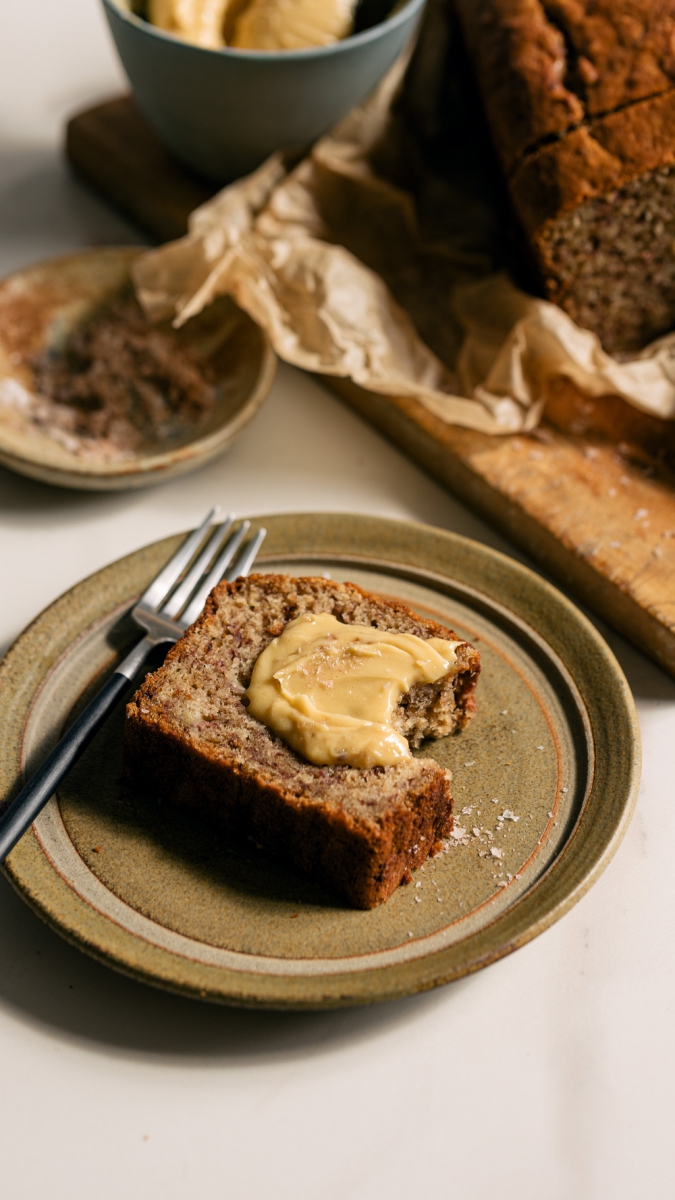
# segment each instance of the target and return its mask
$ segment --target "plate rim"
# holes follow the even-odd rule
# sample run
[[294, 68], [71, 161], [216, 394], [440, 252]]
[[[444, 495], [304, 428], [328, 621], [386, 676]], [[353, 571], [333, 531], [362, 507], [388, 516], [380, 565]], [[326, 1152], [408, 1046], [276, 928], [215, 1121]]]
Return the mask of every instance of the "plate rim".
[[[32, 830], [22, 839], [2, 868], [7, 878], [32, 908], [64, 937], [109, 966], [156, 986], [226, 1004], [274, 1008], [321, 1008], [373, 1002], [426, 990], [473, 972], [519, 948], [554, 923], [583, 897], [612, 859], [629, 825], [639, 788], [641, 751], [638, 721], [632, 694], [615, 656], [587, 617], [553, 585], [509, 556], [461, 535], [412, 521], [345, 513], [289, 513], [254, 518], [269, 529], [264, 561], [282, 557], [311, 557], [313, 553], [361, 559], [364, 566], [410, 569], [460, 583], [502, 607], [550, 647], [579, 690], [590, 719], [600, 771], [596, 770], [586, 803], [560, 853], [532, 888], [484, 927], [451, 946], [399, 964], [328, 976], [264, 975], [187, 963], [176, 955], [143, 942], [121, 927], [112, 934], [109, 918], [91, 910], [50, 864]], [[168, 556], [182, 535], [174, 535], [131, 552], [74, 585], [38, 615], [17, 638], [0, 663], [0, 704], [6, 689], [20, 683], [13, 747], [0, 735], [0, 768], [17, 770], [20, 750], [15, 738], [17, 723], [21, 729], [38, 688], [68, 646], [121, 600], [134, 594], [131, 585], [155, 572], [155, 561]], [[599, 709], [611, 699], [613, 729], [619, 716], [622, 727], [621, 754], [603, 754], [596, 743], [604, 728]], [[607, 772], [615, 790], [608, 800], [596, 796], [595, 805], [604, 820], [602, 830], [588, 829], [594, 817], [593, 793]], [[78, 609], [77, 632], [64, 627], [63, 616], [68, 607]], [[476, 576], [501, 589], [498, 596], [474, 582]], [[589, 658], [601, 673], [602, 690], [589, 672]], [[449, 560], [447, 570], [429, 566], [429, 559]], [[539, 623], [526, 619], [539, 602]], [[37, 663], [29, 657], [33, 642], [40, 648]], [[392, 544], [404, 552], [392, 555]]]

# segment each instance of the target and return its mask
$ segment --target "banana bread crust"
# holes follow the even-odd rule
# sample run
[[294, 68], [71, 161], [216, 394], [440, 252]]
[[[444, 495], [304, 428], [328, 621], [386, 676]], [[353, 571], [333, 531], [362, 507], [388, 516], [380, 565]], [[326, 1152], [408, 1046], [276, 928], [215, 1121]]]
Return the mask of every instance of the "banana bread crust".
[[[199, 620], [170, 651], [162, 668], [148, 676], [127, 707], [125, 729], [125, 767], [132, 782], [157, 797], [208, 815], [228, 834], [251, 839], [261, 848], [279, 855], [359, 908], [371, 908], [386, 899], [452, 829], [452, 804], [447, 773], [432, 759], [414, 757], [394, 766], [362, 770], [344, 766], [318, 767], [305, 761], [247, 712], [245, 692], [256, 658], [289, 621], [306, 611], [332, 612], [339, 620], [430, 637], [456, 638], [452, 632], [411, 612], [405, 605], [367, 594], [355, 585], [314, 578], [254, 575], [214, 589]], [[452, 678], [411, 689], [397, 712], [397, 727], [416, 746], [426, 735], [441, 736], [465, 725], [475, 711], [474, 690], [480, 666], [478, 651], [465, 642], [457, 650], [459, 669]]]
[[504, 169], [515, 211], [529, 239], [547, 297], [564, 308], [580, 324], [596, 333], [607, 350], [616, 354], [634, 352], [675, 325], [675, 215], [675, 0], [452, 0], [460, 18], [498, 156]]
[[545, 142], [554, 143], [579, 126], [672, 90], [675, 84], [675, 0], [454, 0], [474, 65], [498, 151], [507, 174]]

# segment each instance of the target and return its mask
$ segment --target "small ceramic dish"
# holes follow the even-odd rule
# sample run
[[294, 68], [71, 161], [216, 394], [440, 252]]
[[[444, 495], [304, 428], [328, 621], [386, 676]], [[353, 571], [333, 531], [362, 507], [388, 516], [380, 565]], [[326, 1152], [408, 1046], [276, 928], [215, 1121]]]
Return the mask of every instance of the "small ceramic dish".
[[[478, 543], [421, 525], [346, 514], [261, 516], [269, 532], [256, 569], [301, 575], [326, 573], [404, 602], [476, 643], [482, 658], [477, 717], [463, 733], [425, 744], [421, 751], [452, 771], [456, 829], [444, 852], [429, 861], [385, 903], [370, 911], [351, 910], [323, 888], [247, 846], [233, 845], [186, 811], [144, 801], [124, 779], [122, 761], [123, 705], [115, 712], [6, 862], [5, 870], [22, 896], [61, 934], [101, 961], [146, 982], [213, 1001], [282, 1008], [316, 1008], [376, 1001], [421, 991], [478, 969], [513, 951], [548, 927], [582, 897], [611, 859], [627, 827], [639, 784], [640, 742], [634, 703], [620, 667], [594, 627], [562, 594], [524, 567]], [[172, 537], [120, 560], [68, 591], [28, 627], [0, 664], [0, 803], [16, 793], [22, 773], [30, 774], [135, 636], [127, 614], [132, 603], [180, 541]]]
[[187, 427], [176, 436], [145, 441], [131, 456], [107, 461], [83, 456], [46, 433], [22, 410], [20, 399], [33, 390], [32, 360], [48, 350], [58, 350], [73, 330], [106, 302], [130, 289], [130, 267], [138, 248], [102, 248], [35, 265], [0, 281], [0, 464], [23, 475], [63, 487], [96, 490], [118, 490], [144, 487], [192, 470], [224, 451], [260, 408], [273, 382], [277, 361], [267, 335], [226, 296], [186, 326], [181, 336], [214, 372], [216, 404], [204, 423]]

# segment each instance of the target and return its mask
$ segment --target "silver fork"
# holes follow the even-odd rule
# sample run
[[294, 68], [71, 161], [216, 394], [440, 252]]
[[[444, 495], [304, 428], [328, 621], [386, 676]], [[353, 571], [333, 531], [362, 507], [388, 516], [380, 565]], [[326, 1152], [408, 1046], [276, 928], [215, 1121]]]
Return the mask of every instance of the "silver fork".
[[219, 509], [213, 508], [198, 528], [186, 538], [177, 551], [148, 587], [131, 611], [131, 616], [146, 634], [123, 661], [67, 732], [0, 819], [0, 863], [6, 857], [37, 816], [123, 695], [154, 647], [166, 642], [175, 642], [199, 615], [212, 588], [223, 579], [230, 581], [248, 574], [266, 535], [266, 529], [260, 528], [252, 539], [242, 547], [250, 528], [250, 521], [245, 521], [233, 532], [234, 514], [230, 515], [207, 536]]

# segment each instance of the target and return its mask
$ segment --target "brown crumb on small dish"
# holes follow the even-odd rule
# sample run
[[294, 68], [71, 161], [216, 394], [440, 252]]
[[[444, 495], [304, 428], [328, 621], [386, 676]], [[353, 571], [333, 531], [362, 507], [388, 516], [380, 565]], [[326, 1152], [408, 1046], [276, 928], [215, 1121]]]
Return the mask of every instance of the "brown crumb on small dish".
[[104, 461], [132, 458], [144, 444], [176, 439], [205, 424], [213, 410], [216, 397], [214, 372], [208, 362], [201, 361], [181, 334], [166, 326], [153, 326], [144, 315], [134, 296], [129, 293], [116, 297], [81, 324], [58, 352], [48, 349], [28, 362], [34, 376], [31, 392], [17, 385], [15, 403], [39, 430], [79, 457]]

